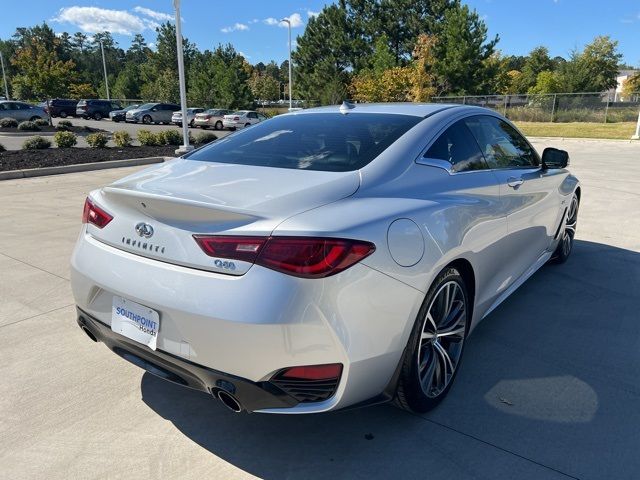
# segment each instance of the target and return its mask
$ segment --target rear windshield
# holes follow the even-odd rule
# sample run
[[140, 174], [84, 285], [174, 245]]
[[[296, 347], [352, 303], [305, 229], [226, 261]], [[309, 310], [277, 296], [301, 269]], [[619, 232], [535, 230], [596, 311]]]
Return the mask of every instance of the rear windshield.
[[421, 117], [395, 114], [384, 114], [362, 113], [345, 115], [338, 113], [309, 114], [280, 116], [254, 125], [249, 128], [195, 151], [187, 156], [189, 159], [210, 162], [283, 168], [339, 172], [357, 170], [368, 164], [400, 137], [420, 121]]

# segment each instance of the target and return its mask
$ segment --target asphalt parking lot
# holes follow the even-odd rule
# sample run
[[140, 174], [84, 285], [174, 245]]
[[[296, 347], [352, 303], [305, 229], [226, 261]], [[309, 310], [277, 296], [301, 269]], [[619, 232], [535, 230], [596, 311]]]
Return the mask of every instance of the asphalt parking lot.
[[132, 168], [0, 182], [0, 415], [0, 478], [30, 479], [179, 478], [288, 478], [563, 479], [637, 478], [640, 467], [640, 143], [608, 141], [538, 140], [535, 147], [556, 146], [571, 152], [572, 170], [584, 183], [575, 251], [565, 266], [545, 266], [484, 321], [471, 336], [456, 383], [443, 405], [427, 415], [412, 415], [388, 405], [312, 416], [235, 415], [206, 395], [164, 382], [116, 357], [104, 346], [90, 342], [76, 325], [67, 264], [78, 231], [83, 200], [89, 191], [131, 172]]
[[[181, 127], [174, 125], [150, 125], [121, 122], [115, 122], [105, 119], [98, 121], [72, 117], [65, 119], [70, 121], [76, 126], [87, 126], [112, 132], [123, 130], [128, 132], [135, 139], [139, 130], [143, 129], [155, 132], [167, 130], [176, 130], [182, 132]], [[0, 142], [7, 150], [16, 150], [21, 149], [26, 137], [22, 136], [0, 135]], [[219, 138], [227, 135], [232, 132], [228, 130], [222, 130], [218, 131], [211, 128], [207, 130], [203, 130], [200, 128], [189, 128], [192, 134], [196, 135], [200, 132], [206, 131], [215, 133]], [[77, 147], [88, 147], [83, 136], [79, 136]], [[54, 117], [53, 124], [56, 125], [62, 119]], [[111, 141], [107, 146], [115, 146]], [[46, 138], [53, 138], [50, 135]]]

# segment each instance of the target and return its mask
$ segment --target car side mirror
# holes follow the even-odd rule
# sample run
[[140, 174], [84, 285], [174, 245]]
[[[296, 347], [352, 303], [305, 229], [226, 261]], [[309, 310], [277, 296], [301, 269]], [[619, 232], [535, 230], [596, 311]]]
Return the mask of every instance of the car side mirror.
[[548, 147], [543, 151], [542, 158], [542, 165], [543, 169], [559, 169], [566, 168], [569, 164], [569, 155], [566, 151], [550, 147]]
[[158, 110], [157, 108], [152, 108], [153, 113], [154, 112]]

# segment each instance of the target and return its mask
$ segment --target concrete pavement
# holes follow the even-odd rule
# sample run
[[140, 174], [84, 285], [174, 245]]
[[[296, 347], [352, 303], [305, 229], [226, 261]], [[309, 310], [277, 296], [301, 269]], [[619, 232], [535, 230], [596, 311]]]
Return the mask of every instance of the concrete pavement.
[[412, 415], [389, 406], [302, 417], [232, 414], [208, 396], [161, 381], [118, 358], [105, 347], [90, 341], [77, 327], [69, 284], [68, 261], [79, 227], [83, 199], [90, 190], [136, 170], [122, 169], [0, 182], [0, 359], [0, 478], [33, 479], [173, 478], [188, 479], [213, 478], [405, 478], [632, 479], [640, 469], [640, 348], [640, 145], [620, 142], [557, 140], [535, 140], [535, 147], [554, 146], [570, 150], [573, 172], [580, 177], [584, 188], [574, 255], [564, 266], [545, 266], [478, 327], [470, 338], [456, 383], [444, 403], [428, 415]]

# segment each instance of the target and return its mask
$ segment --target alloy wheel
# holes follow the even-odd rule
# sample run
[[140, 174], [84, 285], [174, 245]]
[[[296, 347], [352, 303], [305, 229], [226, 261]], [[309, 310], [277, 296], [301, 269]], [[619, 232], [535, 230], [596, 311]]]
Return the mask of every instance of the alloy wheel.
[[564, 256], [568, 256], [571, 251], [576, 230], [577, 225], [578, 205], [578, 198], [574, 194], [568, 211], [562, 241], [562, 249]]
[[457, 281], [449, 281], [441, 286], [433, 298], [427, 311], [422, 330], [417, 357], [418, 367], [418, 375], [423, 392], [427, 397], [435, 398], [446, 389], [453, 377], [461, 357], [466, 330], [467, 314], [466, 297]]

